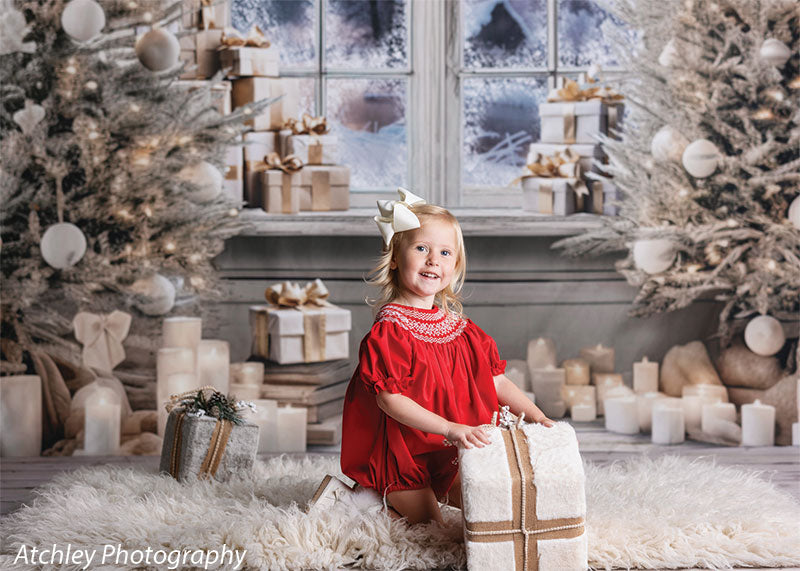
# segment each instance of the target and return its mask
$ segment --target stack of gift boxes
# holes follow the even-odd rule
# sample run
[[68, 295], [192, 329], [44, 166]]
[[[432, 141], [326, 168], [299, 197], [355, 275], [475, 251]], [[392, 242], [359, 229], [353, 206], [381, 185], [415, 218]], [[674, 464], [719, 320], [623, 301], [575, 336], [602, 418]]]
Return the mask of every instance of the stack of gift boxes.
[[600, 135], [613, 136], [620, 131], [623, 111], [622, 97], [608, 88], [600, 88], [591, 77], [584, 75], [581, 86], [578, 82], [562, 78], [562, 85], [549, 93], [547, 102], [540, 104], [541, 140], [530, 145], [525, 174], [521, 176], [524, 209], [544, 214], [565, 215], [583, 211], [598, 214], [617, 215], [617, 191], [601, 168], [607, 161], [607, 157], [598, 141]]
[[243, 135], [242, 146], [230, 146], [225, 158], [225, 191], [232, 200], [245, 202], [248, 207], [260, 208], [273, 213], [296, 213], [300, 211], [348, 210], [349, 206], [350, 169], [337, 163], [339, 159], [337, 136], [330, 133], [324, 118], [315, 118], [305, 115], [299, 120], [299, 88], [297, 79], [279, 76], [279, 49], [270, 44], [257, 27], [244, 36], [230, 27], [230, 4], [226, 2], [207, 7], [199, 0], [185, 0], [183, 23], [184, 28], [201, 28], [181, 38], [181, 59], [186, 62], [186, 72], [180, 77], [191, 89], [205, 84], [220, 70], [224, 70], [226, 80], [214, 84], [212, 91], [217, 109], [224, 115], [243, 107], [246, 114], [250, 106], [262, 100], [274, 100], [266, 109], [253, 115], [244, 124], [253, 130]]

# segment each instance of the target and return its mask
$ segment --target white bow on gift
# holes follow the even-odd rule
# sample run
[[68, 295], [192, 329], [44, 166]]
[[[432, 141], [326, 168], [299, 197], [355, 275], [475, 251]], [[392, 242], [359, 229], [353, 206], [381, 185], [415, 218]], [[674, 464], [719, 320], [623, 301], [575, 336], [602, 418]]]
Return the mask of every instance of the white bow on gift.
[[109, 372], [126, 358], [122, 342], [128, 334], [132, 318], [130, 314], [117, 310], [109, 314], [95, 314], [87, 312], [79, 312], [72, 321], [77, 340], [84, 345], [82, 356], [84, 366], [92, 367]]
[[377, 200], [380, 215], [374, 217], [387, 247], [395, 233], [413, 229], [421, 227], [418, 217], [411, 211], [409, 207], [415, 204], [420, 203], [425, 204], [425, 200], [415, 195], [406, 189], [401, 187], [396, 190], [401, 195], [401, 200]]

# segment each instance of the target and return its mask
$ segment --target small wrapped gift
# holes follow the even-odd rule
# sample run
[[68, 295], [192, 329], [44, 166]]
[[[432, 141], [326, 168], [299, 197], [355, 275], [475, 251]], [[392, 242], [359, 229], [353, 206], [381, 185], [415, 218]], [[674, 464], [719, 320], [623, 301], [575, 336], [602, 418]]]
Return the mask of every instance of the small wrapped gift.
[[587, 184], [589, 193], [586, 203], [586, 211], [591, 213], [609, 216], [617, 216], [619, 213], [619, 207], [617, 203], [622, 197], [615, 185], [608, 179], [592, 180]]
[[270, 105], [259, 114], [246, 121], [245, 125], [250, 126], [256, 131], [281, 130], [288, 118], [296, 116], [298, 104], [298, 91], [297, 80], [289, 78], [248, 77], [234, 80], [232, 98], [234, 108], [241, 107], [261, 100], [275, 98], [281, 96], [283, 97]]
[[222, 481], [234, 475], [251, 470], [258, 447], [259, 429], [257, 425], [245, 423], [238, 414], [245, 403], [235, 403], [209, 387], [204, 387], [196, 391], [174, 396], [166, 406], [170, 412], [166, 425], [160, 463], [160, 471], [168, 473], [181, 482], [191, 477], [216, 479]]
[[277, 47], [273, 47], [265, 38], [262, 31], [256, 26], [251, 29], [247, 36], [242, 36], [234, 29], [226, 29], [222, 39], [223, 46], [220, 52], [220, 62], [228, 77], [279, 77], [279, 53]]
[[252, 354], [283, 364], [315, 362], [349, 358], [349, 331], [351, 327], [351, 312], [327, 302], [328, 292], [322, 281], [318, 279], [302, 288], [296, 283], [286, 282], [269, 287], [265, 295], [271, 305], [250, 307], [250, 317], [253, 340]]
[[264, 161], [264, 157], [279, 150], [278, 143], [278, 133], [273, 131], [249, 132], [244, 135], [244, 197], [249, 207], [263, 207], [263, 193], [261, 173], [268, 168]]
[[329, 134], [329, 128], [325, 116], [315, 117], [305, 113], [300, 121], [290, 119], [285, 126], [286, 130], [281, 133], [280, 140], [281, 155], [286, 156], [292, 154], [297, 155], [306, 165], [333, 165], [339, 162], [338, 136]]
[[[211, 78], [220, 68], [218, 49], [221, 44], [223, 30], [219, 29], [200, 30], [193, 35], [183, 36], [179, 39], [180, 47], [180, 59], [186, 62], [186, 70], [181, 74], [181, 79], [196, 79]], [[191, 70], [192, 66], [197, 67]]]
[[306, 166], [298, 173], [300, 190], [299, 197], [299, 207], [301, 211], [315, 211], [348, 210], [350, 197], [350, 169], [346, 166]]
[[265, 211], [275, 213], [297, 214], [300, 209], [300, 189], [302, 162], [296, 157], [291, 155], [282, 159], [275, 153], [269, 153], [264, 160], [268, 170], [260, 171], [262, 194], [262, 206]]
[[545, 143], [571, 144], [578, 143], [595, 143], [599, 134], [612, 135], [621, 128], [623, 111], [622, 96], [607, 88], [601, 88], [591, 80], [587, 87], [581, 88], [577, 82], [566, 79], [562, 87], [548, 94], [548, 102], [540, 104], [539, 111], [541, 122], [541, 141]]
[[579, 161], [580, 157], [570, 148], [553, 156], [536, 155], [533, 162], [526, 164], [527, 173], [516, 180], [521, 180], [523, 193], [523, 209], [545, 214], [568, 215], [583, 209], [585, 197], [588, 193], [582, 178], [582, 171]]
[[564, 155], [568, 150], [576, 155], [582, 173], [594, 172], [603, 173], [603, 165], [608, 165], [608, 157], [600, 144], [575, 144], [571, 145], [546, 143], [530, 143], [527, 158], [527, 164], [536, 162], [538, 156], [549, 156]]
[[228, 146], [225, 152], [225, 164], [224, 171], [223, 191], [230, 199], [240, 203], [244, 200], [243, 189], [243, 172], [244, 158], [242, 144]]
[[559, 422], [549, 428], [540, 424], [515, 424], [512, 419], [511, 425], [486, 427], [491, 443], [481, 448], [459, 448], [459, 456], [467, 565], [470, 571], [490, 569], [519, 570], [582, 570], [588, 568], [588, 552], [585, 525], [586, 508], [583, 467], [574, 430], [568, 423]]

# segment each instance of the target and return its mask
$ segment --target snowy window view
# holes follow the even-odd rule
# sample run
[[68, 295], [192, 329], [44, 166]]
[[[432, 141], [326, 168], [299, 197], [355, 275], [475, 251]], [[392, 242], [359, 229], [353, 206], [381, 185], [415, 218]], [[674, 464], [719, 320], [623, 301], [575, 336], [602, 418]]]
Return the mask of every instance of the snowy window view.
[[621, 26], [620, 22], [604, 11], [592, 0], [559, 0], [558, 9], [558, 47], [559, 65], [570, 67], [587, 67], [595, 62], [605, 68], [609, 68], [617, 65], [607, 41], [603, 38], [603, 25]]
[[[408, 183], [408, 143], [406, 115], [409, 71], [408, 18], [408, 0], [233, 0], [233, 25], [240, 31], [246, 31], [253, 25], [258, 25], [269, 40], [281, 50], [281, 73], [300, 77], [300, 111], [326, 115], [332, 128], [339, 138], [342, 163], [351, 167], [351, 187], [355, 190], [381, 190]], [[317, 107], [318, 81], [324, 82], [324, 100]], [[321, 37], [325, 39], [324, 49], [319, 47]]]
[[546, 63], [547, 47], [547, 15], [546, 0], [465, 0], [462, 4], [462, 17], [464, 33], [464, 65], [466, 69], [483, 68], [545, 67]]

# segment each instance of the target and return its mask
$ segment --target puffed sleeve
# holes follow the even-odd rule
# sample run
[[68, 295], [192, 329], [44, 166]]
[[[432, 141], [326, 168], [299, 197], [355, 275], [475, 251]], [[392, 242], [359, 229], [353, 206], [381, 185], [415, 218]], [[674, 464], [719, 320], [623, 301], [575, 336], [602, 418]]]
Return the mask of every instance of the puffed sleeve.
[[505, 373], [507, 361], [500, 358], [498, 348], [495, 340], [470, 320], [469, 322], [475, 331], [482, 349], [490, 365], [491, 374], [495, 376]]
[[410, 339], [408, 333], [395, 323], [386, 321], [376, 323], [362, 342], [360, 350], [359, 363], [360, 376], [369, 391], [377, 395], [384, 390], [394, 393], [403, 393], [409, 386], [413, 361], [413, 354]]

